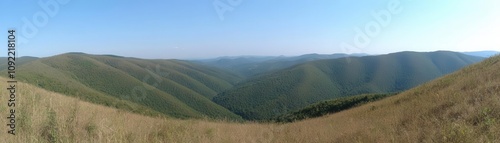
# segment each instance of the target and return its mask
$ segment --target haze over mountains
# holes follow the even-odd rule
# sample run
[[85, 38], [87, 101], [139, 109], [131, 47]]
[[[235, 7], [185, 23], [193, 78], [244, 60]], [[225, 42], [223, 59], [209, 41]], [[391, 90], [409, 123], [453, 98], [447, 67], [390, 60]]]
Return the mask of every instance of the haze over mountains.
[[472, 55], [472, 56], [476, 56], [488, 58], [492, 56], [500, 54], [500, 52], [496, 51], [475, 51], [473, 52], [463, 52], [463, 54]]
[[[249, 120], [264, 120], [297, 110], [311, 104], [324, 100], [366, 93], [386, 93], [403, 91], [482, 60], [483, 58], [452, 52], [440, 51], [427, 53], [409, 52], [404, 52], [375, 56], [338, 54], [328, 55], [310, 54], [293, 57], [230, 57], [199, 61], [171, 60], [150, 60], [109, 55], [92, 55], [81, 53], [69, 53], [45, 58], [23, 57], [18, 59], [18, 79], [36, 86], [95, 103], [148, 115], [161, 115], [179, 118], [203, 118], [239, 120], [243, 118]], [[6, 65], [0, 65], [4, 71]]]
[[334, 59], [338, 58], [351, 57], [365, 56], [368, 54], [350, 54], [352, 55], [344, 54], [333, 54], [329, 55], [315, 54], [305, 54], [307, 55], [294, 56], [290, 57], [280, 56], [274, 57], [270, 56], [264, 57], [252, 56], [230, 57], [222, 57], [213, 59], [203, 60], [199, 60], [200, 63], [228, 70], [239, 74], [245, 77], [249, 77], [289, 67], [298, 64], [310, 61], [325, 59]]
[[[369, 56], [369, 54], [360, 53], [356, 54], [316, 54], [308, 54], [297, 56], [242, 56], [224, 57], [220, 57], [211, 59], [199, 60], [193, 60], [196, 62], [207, 65], [227, 69], [234, 72], [246, 77], [249, 77], [272, 71], [289, 67], [298, 64], [310, 61], [325, 59], [332, 59], [348, 57], [356, 57]], [[463, 54], [480, 57], [487, 58], [500, 53], [496, 51], [475, 51], [473, 52], [460, 52]]]

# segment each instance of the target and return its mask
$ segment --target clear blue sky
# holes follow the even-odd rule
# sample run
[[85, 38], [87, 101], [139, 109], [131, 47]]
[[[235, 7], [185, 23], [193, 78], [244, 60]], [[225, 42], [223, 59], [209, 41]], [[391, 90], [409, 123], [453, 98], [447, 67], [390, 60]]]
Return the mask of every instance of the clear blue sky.
[[[83, 52], [93, 54], [110, 54], [143, 58], [190, 58], [208, 58], [222, 56], [253, 55], [298, 55], [310, 53], [330, 54], [335, 53], [359, 53], [378, 54], [402, 51], [425, 51], [448, 50], [459, 51], [500, 50], [500, 2], [496, 0], [412, 0], [297, 0], [293, 1], [281, 0], [240, 0], [241, 3], [229, 3], [239, 0], [59, 0], [2, 0], [0, 4], [0, 28], [5, 31], [10, 28], [17, 29], [20, 42], [18, 50], [21, 56], [29, 56], [46, 57], [68, 52]], [[365, 28], [368, 24], [372, 34], [368, 36], [369, 43], [360, 39], [355, 27], [367, 34]], [[372, 13], [382, 13], [388, 10], [391, 18], [381, 17], [386, 23], [379, 23]], [[58, 7], [50, 6], [48, 11], [37, 2], [48, 3], [56, 3]], [[397, 13], [390, 13], [391, 5], [398, 1]], [[232, 9], [219, 15], [213, 3], [218, 3], [219, 10]], [[363, 44], [355, 45], [356, 39]]]

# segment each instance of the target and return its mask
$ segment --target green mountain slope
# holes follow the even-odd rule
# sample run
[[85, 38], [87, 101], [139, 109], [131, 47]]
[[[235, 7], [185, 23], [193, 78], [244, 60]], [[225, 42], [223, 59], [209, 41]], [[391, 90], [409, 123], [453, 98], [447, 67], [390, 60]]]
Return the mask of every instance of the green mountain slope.
[[355, 58], [347, 58], [328, 60], [322, 60], [309, 62], [252, 79], [240, 84], [229, 90], [222, 93], [214, 99], [214, 101], [246, 119], [255, 120], [267, 119], [278, 116], [291, 111], [297, 110], [315, 102], [334, 98], [369, 93], [380, 93], [397, 92], [409, 89], [431, 80], [459, 69], [465, 66], [481, 61], [483, 58], [471, 56], [453, 52], [440, 51], [440, 52], [421, 53], [413, 52], [403, 52], [378, 56], [370, 56]]
[[18, 68], [18, 79], [52, 91], [59, 92], [64, 94], [78, 97], [85, 100], [110, 106], [141, 111], [135, 108], [147, 108], [173, 117], [184, 118], [200, 118], [204, 117], [217, 118], [239, 119], [241, 118], [228, 110], [210, 101], [216, 94], [233, 86], [233, 85], [242, 78], [231, 73], [212, 68], [176, 60], [149, 60], [111, 56], [102, 56], [90, 55], [79, 53], [70, 53], [47, 58], [43, 58], [20, 66]]

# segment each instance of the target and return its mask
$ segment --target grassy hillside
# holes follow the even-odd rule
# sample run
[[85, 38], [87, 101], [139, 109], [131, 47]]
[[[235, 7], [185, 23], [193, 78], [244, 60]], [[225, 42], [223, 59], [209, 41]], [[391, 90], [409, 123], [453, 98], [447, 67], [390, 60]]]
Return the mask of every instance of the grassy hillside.
[[[17, 110], [19, 111], [17, 129], [18, 133], [15, 137], [5, 133], [0, 134], [3, 142], [175, 142], [279, 142], [302, 143], [343, 142], [347, 143], [356, 142], [500, 142], [500, 67], [500, 57], [495, 57], [454, 73], [391, 97], [327, 116], [286, 124], [233, 123], [221, 121], [185, 120], [147, 117], [100, 105], [96, 105], [56, 93], [43, 90], [27, 84], [19, 83], [18, 102]], [[6, 106], [0, 106], [0, 114], [3, 119], [8, 111]], [[0, 78], [0, 86], [7, 87], [4, 77]]]
[[221, 118], [238, 119], [241, 118], [226, 109], [210, 101], [217, 93], [234, 86], [232, 85], [241, 79], [236, 75], [212, 68], [181, 61], [173, 60], [147, 60], [114, 56], [102, 56], [90, 55], [79, 53], [70, 53], [47, 58], [43, 58], [29, 63], [24, 64], [18, 67], [18, 79], [25, 82], [30, 83], [49, 90], [80, 98], [95, 103], [126, 109], [131, 109], [138, 112], [143, 111], [135, 108], [148, 108], [153, 110], [173, 117], [184, 118], [201, 118], [205, 117], [214, 118]]
[[252, 79], [236, 86], [230, 90], [224, 92], [214, 99], [214, 101], [246, 119], [255, 120], [269, 119], [304, 107], [311, 104], [319, 101], [348, 96], [369, 93], [386, 93], [403, 91], [459, 69], [470, 64], [478, 62], [483, 58], [464, 55], [463, 53], [443, 52], [420, 53], [412, 52], [404, 52], [378, 56], [370, 56], [355, 58], [347, 58], [328, 60], [322, 60], [309, 62]]

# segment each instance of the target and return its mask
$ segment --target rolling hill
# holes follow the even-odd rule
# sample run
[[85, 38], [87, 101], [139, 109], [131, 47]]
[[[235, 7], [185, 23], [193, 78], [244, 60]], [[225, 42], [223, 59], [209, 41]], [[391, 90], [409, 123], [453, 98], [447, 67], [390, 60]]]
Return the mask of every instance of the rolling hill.
[[[353, 142], [500, 142], [500, 76], [500, 55], [483, 61], [479, 63], [398, 94], [384, 99], [347, 110], [317, 118], [286, 124], [262, 123], [235, 123], [223, 121], [209, 121], [197, 119], [183, 120], [159, 117], [151, 117], [135, 114], [122, 110], [94, 104], [42, 89], [28, 84], [18, 83], [18, 103], [16, 107], [17, 115], [17, 135], [13, 136], [5, 133], [0, 134], [0, 138], [5, 142], [134, 142], [261, 142], [288, 142], [292, 143]], [[7, 106], [0, 106], [0, 111], [3, 119], [8, 111]], [[0, 77], [0, 86], [7, 87], [5, 78]]]
[[102, 56], [79, 53], [69, 53], [51, 57], [38, 59], [17, 67], [18, 74], [17, 77], [20, 81], [26, 82], [53, 91], [76, 97], [88, 101], [122, 109], [126, 109], [137, 112], [149, 111], [153, 111], [165, 114], [172, 117], [183, 118], [225, 118], [237, 120], [241, 118], [228, 110], [212, 102], [211, 99], [220, 92], [230, 88], [242, 78], [238, 76], [218, 69], [195, 64], [188, 62], [177, 60], [150, 60], [101, 55]]
[[381, 93], [398, 92], [406, 90], [457, 70], [471, 64], [481, 61], [483, 58], [471, 56], [453, 52], [441, 51], [436, 52], [423, 53], [411, 52], [403, 52], [377, 56], [354, 57], [337, 59], [312, 61], [275, 72], [260, 76], [239, 84], [231, 89], [223, 92], [212, 100], [246, 119], [253, 120], [265, 120], [299, 109], [316, 102], [341, 97], [369, 93]]

